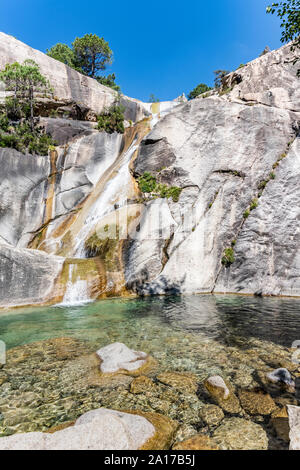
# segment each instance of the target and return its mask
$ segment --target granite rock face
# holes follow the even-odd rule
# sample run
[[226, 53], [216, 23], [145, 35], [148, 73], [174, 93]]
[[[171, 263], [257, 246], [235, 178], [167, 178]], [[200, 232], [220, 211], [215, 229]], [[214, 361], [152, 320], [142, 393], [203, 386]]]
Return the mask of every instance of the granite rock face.
[[[73, 106], [78, 106], [82, 109], [82, 113], [86, 115], [90, 111], [97, 114], [101, 113], [105, 107], [110, 106], [115, 100], [116, 96], [116, 92], [111, 89], [100, 84], [96, 81], [79, 73], [71, 68], [39, 51], [30, 47], [11, 36], [4, 33], [0, 32], [0, 69], [4, 68], [6, 64], [16, 62], [22, 62], [27, 59], [34, 60], [39, 66], [42, 74], [48, 78], [53, 89], [55, 101], [51, 103], [42, 102], [42, 107], [53, 109], [70, 105]], [[145, 110], [141, 102], [124, 96], [121, 103], [126, 107], [125, 117], [127, 120], [138, 121], [148, 114]], [[4, 96], [4, 92], [0, 90], [0, 100]]]
[[56, 280], [62, 269], [64, 259], [60, 257], [50, 256], [40, 251], [24, 249], [16, 249], [4, 244], [0, 244], [0, 307], [15, 306], [19, 306], [50, 301], [58, 294], [54, 289]]
[[[44, 157], [21, 154], [11, 149], [0, 149], [0, 242], [9, 255], [3, 255], [1, 287], [3, 294], [1, 305], [33, 304], [57, 299], [56, 280], [62, 274], [63, 258], [80, 259], [79, 283], [85, 283], [83, 258], [101, 254], [100, 259], [88, 260], [97, 265], [89, 275], [89, 285], [96, 299], [108, 285], [110, 294], [118, 295], [130, 291], [143, 295], [174, 293], [228, 292], [246, 294], [300, 296], [299, 224], [300, 120], [299, 82], [289, 45], [266, 54], [225, 77], [221, 91], [187, 102], [182, 97], [172, 102], [146, 104], [123, 96], [122, 101], [126, 109], [125, 118], [134, 122], [152, 114], [150, 118], [127, 128], [125, 134], [107, 134], [96, 130], [91, 118], [114, 100], [114, 92], [110, 89], [0, 32], [0, 69], [8, 62], [35, 59], [55, 89], [55, 106], [70, 117], [49, 118], [42, 110], [54, 104], [41, 103], [40, 125], [58, 141], [59, 146]], [[178, 200], [140, 192], [137, 181], [145, 172], [150, 172], [161, 186], [179, 187], [181, 191]], [[119, 234], [134, 221], [136, 229], [119, 242], [103, 244], [98, 236], [99, 230], [113, 226]], [[34, 285], [26, 296], [22, 284], [26, 271]], [[86, 249], [86, 242], [91, 239], [96, 247], [95, 251]], [[43, 251], [50, 255], [45, 258], [48, 270], [42, 269]], [[73, 283], [71, 268], [68, 277], [63, 282], [68, 285]], [[40, 290], [45, 283], [46, 287], [44, 299]], [[21, 257], [16, 268], [19, 252]]]
[[[177, 204], [170, 199], [156, 207], [156, 212], [164, 224], [160, 233], [143, 243], [137, 237], [130, 246], [126, 267], [127, 284], [143, 295], [170, 292], [196, 293], [205, 292], [225, 292], [268, 295], [300, 295], [299, 224], [299, 193], [300, 149], [299, 129], [300, 115], [299, 82], [291, 56], [290, 46], [286, 46], [255, 60], [236, 72], [242, 76], [235, 83], [232, 74], [227, 79], [228, 93], [197, 99], [178, 107], [160, 121], [142, 142], [133, 172], [138, 176], [147, 171], [157, 176], [160, 182], [183, 188]], [[147, 204], [141, 223], [140, 234], [149, 222], [153, 201]], [[227, 248], [233, 250], [234, 263], [221, 262]], [[250, 92], [254, 95], [249, 102], [242, 97]], [[272, 94], [275, 99], [267, 101], [261, 98]]]

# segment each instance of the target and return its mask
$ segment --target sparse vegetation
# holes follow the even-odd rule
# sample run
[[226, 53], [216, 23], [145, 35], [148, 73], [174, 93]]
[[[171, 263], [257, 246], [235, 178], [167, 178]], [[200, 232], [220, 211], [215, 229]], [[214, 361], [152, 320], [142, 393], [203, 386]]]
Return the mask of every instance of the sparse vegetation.
[[258, 206], [258, 199], [256, 198], [252, 200], [250, 206], [250, 211], [251, 211], [257, 208]]
[[52, 92], [49, 82], [46, 79], [40, 72], [38, 65], [31, 60], [26, 60], [23, 64], [15, 63], [6, 65], [5, 69], [0, 74], [0, 80], [4, 82], [6, 91], [11, 92], [11, 96], [6, 98], [2, 114], [0, 117], [0, 147], [5, 148], [13, 148], [23, 153], [28, 153], [40, 155], [47, 155], [49, 146], [57, 144], [50, 136], [44, 133], [42, 129], [38, 127], [34, 116], [35, 102], [35, 95], [42, 92], [45, 97]]
[[234, 263], [235, 260], [234, 251], [232, 247], [230, 248], [226, 248], [224, 251], [224, 253], [222, 259], [222, 263], [225, 267], [229, 267], [230, 265]]
[[198, 96], [208, 92], [209, 91], [213, 89], [205, 84], [201, 83], [190, 92], [188, 96], [188, 99], [191, 100], [197, 97]]
[[243, 218], [246, 219], [248, 218], [250, 214], [250, 210], [248, 208], [243, 214]]
[[114, 104], [109, 108], [105, 110], [102, 114], [98, 116], [98, 124], [97, 126], [98, 130], [107, 132], [107, 133], [111, 134], [115, 132], [123, 134], [125, 130], [124, 127], [124, 113], [125, 109], [122, 105]]
[[167, 186], [166, 184], [158, 183], [155, 176], [153, 176], [150, 172], [146, 172], [141, 176], [140, 176], [138, 180], [139, 188], [142, 193], [150, 194], [152, 198], [158, 198], [156, 197], [165, 198], [172, 198], [173, 202], [178, 202], [180, 194], [181, 194], [182, 188], [174, 186]]

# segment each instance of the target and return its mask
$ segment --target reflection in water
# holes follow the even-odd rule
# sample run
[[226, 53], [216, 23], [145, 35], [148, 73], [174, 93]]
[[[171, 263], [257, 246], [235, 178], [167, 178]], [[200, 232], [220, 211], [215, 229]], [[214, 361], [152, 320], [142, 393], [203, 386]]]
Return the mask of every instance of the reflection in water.
[[180, 297], [175, 296], [140, 299], [112, 299], [75, 307], [58, 307], [37, 308], [1, 313], [0, 318], [0, 339], [6, 342], [8, 348], [53, 337], [72, 336], [101, 343], [119, 340], [125, 342], [130, 336], [130, 342], [134, 342], [132, 331], [136, 339], [146, 338], [153, 335], [153, 330], [164, 339], [168, 329], [190, 331], [202, 338], [207, 337], [229, 345], [240, 343], [242, 338], [247, 343], [248, 337], [253, 337], [290, 347], [293, 341], [300, 339], [300, 299], [260, 298], [237, 296], [228, 296], [200, 295]]

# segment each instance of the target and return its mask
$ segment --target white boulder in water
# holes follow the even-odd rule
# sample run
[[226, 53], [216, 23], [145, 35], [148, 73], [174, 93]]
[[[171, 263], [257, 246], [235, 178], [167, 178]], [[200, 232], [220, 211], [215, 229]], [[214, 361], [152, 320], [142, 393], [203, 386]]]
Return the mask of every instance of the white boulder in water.
[[60, 431], [50, 434], [39, 432], [20, 434], [16, 434], [12, 436], [0, 438], [0, 450], [138, 450], [149, 439], [155, 434], [155, 428], [148, 420], [140, 416], [102, 408], [85, 413], [77, 420], [75, 425]]
[[129, 349], [125, 344], [116, 342], [104, 347], [97, 351], [97, 354], [102, 361], [100, 368], [101, 372], [106, 373], [113, 373], [121, 370], [134, 371], [138, 369], [144, 365], [148, 356], [146, 353]]
[[267, 375], [268, 380], [272, 382], [273, 383], [281, 383], [286, 385], [294, 389], [295, 387], [295, 383], [289, 371], [285, 368], [279, 368], [268, 374]]
[[289, 435], [290, 439], [290, 450], [300, 450], [300, 407], [291, 405], [288, 405], [287, 408], [288, 408], [289, 422], [290, 431]]

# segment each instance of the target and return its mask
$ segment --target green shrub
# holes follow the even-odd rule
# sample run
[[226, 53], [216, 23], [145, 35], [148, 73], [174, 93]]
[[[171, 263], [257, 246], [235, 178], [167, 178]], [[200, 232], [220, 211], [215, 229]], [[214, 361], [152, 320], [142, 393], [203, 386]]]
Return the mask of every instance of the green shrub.
[[256, 198], [252, 200], [250, 206], [250, 211], [251, 211], [258, 207], [258, 199]]
[[107, 132], [107, 133], [111, 134], [115, 132], [123, 134], [125, 130], [124, 127], [124, 114], [125, 108], [122, 106], [114, 104], [109, 109], [105, 110], [102, 114], [98, 116], [98, 124], [97, 126], [98, 130]]
[[248, 218], [250, 214], [250, 210], [248, 208], [243, 214], [243, 218], [246, 219]]
[[156, 177], [149, 172], [145, 172], [142, 176], [140, 176], [138, 180], [139, 188], [143, 193], [151, 193], [154, 198], [160, 197], [161, 198], [172, 198], [174, 202], [178, 202], [180, 194], [181, 194], [182, 188], [174, 186], [169, 187], [166, 184], [158, 183], [157, 184]]
[[269, 176], [269, 178], [274, 180], [276, 177], [275, 173], [273, 172], [271, 172]]
[[266, 186], [269, 180], [264, 180], [260, 182], [258, 186], [258, 189], [262, 190], [265, 189]]
[[4, 126], [0, 125], [0, 147], [5, 148], [13, 148], [18, 151], [25, 154], [27, 152], [31, 154], [34, 154], [43, 156], [48, 155], [48, 151], [50, 147], [55, 145], [58, 143], [52, 139], [52, 137], [47, 134], [43, 133], [38, 129], [31, 130], [31, 126], [27, 122], [9, 127], [5, 124]]
[[233, 262], [234, 264], [235, 259], [234, 252], [233, 248], [227, 248], [224, 250], [224, 254], [222, 258], [222, 264], [227, 267], [229, 267]]
[[155, 190], [156, 186], [156, 178], [149, 173], [150, 172], [145, 172], [138, 180], [139, 187], [142, 193], [150, 193]]

